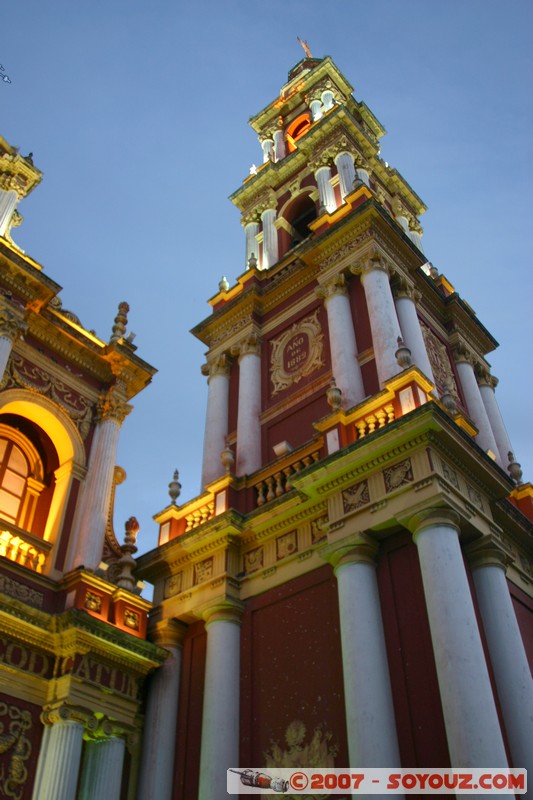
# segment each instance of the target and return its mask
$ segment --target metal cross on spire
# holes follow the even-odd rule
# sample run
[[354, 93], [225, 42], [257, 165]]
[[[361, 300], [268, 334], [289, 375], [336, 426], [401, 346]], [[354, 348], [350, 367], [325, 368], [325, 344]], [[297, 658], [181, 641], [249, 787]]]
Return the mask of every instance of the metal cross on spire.
[[312, 58], [312, 55], [308, 44], [307, 41], [303, 40], [298, 36], [297, 35], [297, 39], [300, 44], [304, 50], [305, 53], [307, 57]]
[[4, 66], [0, 63], [0, 80], [3, 82], [7, 83], [11, 83], [11, 79], [9, 77], [5, 72], [5, 70]]

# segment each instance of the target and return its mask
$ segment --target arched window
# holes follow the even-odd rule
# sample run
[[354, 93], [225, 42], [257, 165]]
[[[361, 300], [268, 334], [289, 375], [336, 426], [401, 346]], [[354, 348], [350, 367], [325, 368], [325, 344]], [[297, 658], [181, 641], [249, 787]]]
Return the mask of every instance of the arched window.
[[316, 205], [314, 201], [306, 194], [302, 194], [294, 200], [286, 210], [283, 215], [287, 221], [291, 226], [291, 237], [290, 248], [294, 247], [309, 236], [311, 232], [308, 226], [317, 216]]
[[296, 148], [296, 140], [303, 136], [311, 128], [311, 120], [310, 116], [307, 112], [297, 117], [287, 128], [286, 135], [287, 149], [289, 153], [294, 151]]
[[31, 530], [33, 520], [38, 499], [44, 487], [43, 478], [43, 463], [36, 447], [25, 435], [15, 428], [4, 424], [0, 424], [0, 518], [27, 530]]
[[25, 457], [21, 449], [13, 442], [4, 438], [0, 438], [0, 516], [16, 524], [25, 494], [29, 467]]

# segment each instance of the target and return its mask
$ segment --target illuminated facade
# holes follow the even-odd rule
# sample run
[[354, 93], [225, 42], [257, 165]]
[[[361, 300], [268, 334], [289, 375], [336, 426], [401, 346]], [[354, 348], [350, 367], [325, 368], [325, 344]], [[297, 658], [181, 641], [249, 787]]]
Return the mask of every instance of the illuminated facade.
[[10, 229], [22, 220], [15, 205], [42, 180], [33, 162], [0, 139], [0, 748], [0, 796], [14, 800], [133, 799], [140, 743], [140, 690], [146, 674], [162, 663], [165, 653], [145, 640], [149, 604], [140, 594], [131, 573], [138, 525], [134, 519], [128, 520], [124, 545], [118, 543], [110, 523], [115, 485], [125, 475], [115, 464], [120, 425], [132, 407], [127, 402], [149, 382], [155, 370], [136, 356], [126, 334], [128, 304], [121, 303], [108, 344], [84, 328], [74, 314], [62, 308], [58, 285], [11, 240]]
[[[112, 524], [114, 490], [124, 473], [115, 465], [118, 435], [130, 401], [150, 380], [155, 370], [139, 358], [127, 332], [127, 303], [120, 304], [108, 343], [96, 338], [58, 299], [60, 288], [11, 240], [10, 229], [21, 220], [16, 206], [42, 179], [34, 164], [0, 138], [0, 677], [0, 796], [29, 800], [218, 800], [226, 797], [226, 768], [298, 766], [419, 767], [531, 767], [531, 585], [533, 488], [523, 480], [498, 409], [487, 355], [497, 344], [445, 277], [426, 260], [419, 221], [425, 205], [401, 175], [378, 156], [383, 128], [330, 59], [305, 55], [276, 99], [250, 121], [260, 140], [264, 159], [231, 198], [242, 214], [245, 243], [244, 270], [233, 287], [223, 280], [209, 316], [192, 331], [206, 346], [207, 407], [201, 496], [179, 506], [177, 476], [170, 486], [171, 504], [158, 514], [159, 547], [135, 561], [137, 522], [129, 519], [124, 543], [119, 545]], [[154, 583], [154, 608], [138, 594], [137, 577]]]
[[139, 799], [223, 800], [227, 767], [326, 766], [376, 767], [528, 765], [531, 737], [531, 686], [525, 642], [531, 658], [531, 485], [523, 483], [494, 396], [495, 385], [486, 356], [497, 344], [469, 307], [423, 255], [419, 217], [425, 205], [401, 175], [379, 158], [379, 140], [385, 131], [331, 60], [307, 56], [292, 71], [278, 98], [250, 120], [260, 139], [264, 159], [230, 198], [241, 211], [246, 243], [244, 271], [232, 288], [223, 278], [210, 315], [192, 331], [207, 347], [208, 396], [201, 496], [180, 506], [174, 501], [156, 517], [160, 527], [159, 547], [139, 559], [140, 575], [155, 584], [151, 634], [171, 655], [153, 679], [148, 695]]

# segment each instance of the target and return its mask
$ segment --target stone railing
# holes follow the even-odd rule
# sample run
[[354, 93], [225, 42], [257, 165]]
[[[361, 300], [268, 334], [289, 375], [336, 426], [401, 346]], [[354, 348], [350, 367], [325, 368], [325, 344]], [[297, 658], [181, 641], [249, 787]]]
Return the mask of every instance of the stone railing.
[[357, 438], [360, 439], [372, 433], [376, 430], [385, 427], [388, 423], [393, 422], [396, 416], [393, 402], [387, 404], [379, 408], [372, 413], [364, 416], [353, 423], [357, 432]]
[[4, 521], [0, 520], [0, 556], [4, 556], [8, 559], [32, 570], [41, 573], [48, 554], [52, 547], [51, 543], [47, 542]]
[[188, 532], [210, 519], [214, 516], [215, 509], [214, 500], [211, 500], [197, 507], [189, 513], [185, 515], [185, 519], [186, 523], [185, 532]]
[[265, 475], [260, 481], [254, 484], [254, 489], [256, 493], [256, 502], [257, 506], [261, 506], [274, 499], [281, 496], [292, 489], [291, 481], [291, 477], [320, 459], [320, 452], [315, 442], [311, 451], [307, 452], [309, 447], [298, 455], [293, 452], [273, 465], [269, 466], [269, 474]]

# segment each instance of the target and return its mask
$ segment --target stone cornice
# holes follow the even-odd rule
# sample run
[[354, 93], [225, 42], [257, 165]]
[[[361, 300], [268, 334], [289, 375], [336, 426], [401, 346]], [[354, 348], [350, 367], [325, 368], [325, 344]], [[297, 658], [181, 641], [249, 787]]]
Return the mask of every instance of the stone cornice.
[[165, 657], [156, 646], [107, 624], [78, 609], [71, 609], [58, 615], [52, 615], [31, 607], [6, 595], [1, 595], [2, 600], [0, 616], [3, 630], [12, 638], [45, 651], [56, 654], [90, 653], [99, 655], [107, 660], [143, 674], [161, 664]]

